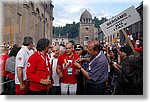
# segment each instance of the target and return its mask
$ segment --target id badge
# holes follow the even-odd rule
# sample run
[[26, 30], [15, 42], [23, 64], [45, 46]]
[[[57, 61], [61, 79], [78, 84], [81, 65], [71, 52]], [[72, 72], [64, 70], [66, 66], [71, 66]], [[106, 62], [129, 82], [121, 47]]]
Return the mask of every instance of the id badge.
[[66, 69], [68, 70], [68, 75], [72, 75], [72, 70], [74, 69], [71, 68]]

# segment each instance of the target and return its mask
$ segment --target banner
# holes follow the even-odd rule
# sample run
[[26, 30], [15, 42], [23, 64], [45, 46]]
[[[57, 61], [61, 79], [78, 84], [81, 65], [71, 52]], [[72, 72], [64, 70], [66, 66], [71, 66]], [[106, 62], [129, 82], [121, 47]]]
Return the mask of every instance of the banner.
[[132, 6], [130, 7], [116, 16], [111, 18], [111, 19], [100, 25], [100, 26], [106, 37], [111, 35], [115, 33], [116, 32], [117, 32], [122, 29], [127, 27], [141, 20], [141, 19], [138, 13], [134, 7], [135, 6]]

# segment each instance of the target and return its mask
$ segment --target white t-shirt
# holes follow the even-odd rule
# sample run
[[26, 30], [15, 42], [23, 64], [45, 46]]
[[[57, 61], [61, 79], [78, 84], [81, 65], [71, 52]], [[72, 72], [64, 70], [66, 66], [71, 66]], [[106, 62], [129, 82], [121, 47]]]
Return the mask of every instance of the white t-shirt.
[[[59, 79], [60, 81], [59, 76], [56, 71], [57, 63], [58, 59], [54, 58], [51, 58], [50, 61], [52, 65], [52, 71], [53, 73], [52, 72], [52, 77], [54, 82], [53, 86], [60, 86], [60, 84]], [[53, 60], [53, 64], [52, 64], [52, 60]]]
[[30, 50], [25, 46], [22, 46], [22, 47], [18, 53], [16, 57], [15, 68], [15, 84], [20, 84], [18, 77], [17, 71], [17, 67], [22, 67], [23, 69], [23, 80], [26, 80], [27, 79], [26, 75], [26, 71], [28, 59], [33, 53], [31, 54]]

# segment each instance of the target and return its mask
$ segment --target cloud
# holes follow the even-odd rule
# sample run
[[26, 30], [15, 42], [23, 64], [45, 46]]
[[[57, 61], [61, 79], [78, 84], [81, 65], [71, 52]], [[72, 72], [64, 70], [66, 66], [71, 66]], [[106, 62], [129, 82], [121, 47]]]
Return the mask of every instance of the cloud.
[[73, 23], [71, 21], [73, 20], [62, 19], [58, 19], [56, 23], [55, 22], [55, 26], [65, 26], [67, 22], [68, 23]]
[[53, 22], [54, 26], [58, 26], [58, 24], [62, 26], [63, 26], [67, 23], [74, 22], [72, 21], [79, 22], [80, 17], [83, 11], [86, 9], [91, 13], [93, 18], [96, 16], [100, 19], [102, 18], [100, 17], [108, 17], [110, 18], [123, 10], [124, 10], [133, 5], [137, 3], [137, 2], [139, 3], [143, 0], [94, 0], [96, 1], [90, 0], [52, 0], [52, 2], [54, 6], [54, 18], [55, 18]]

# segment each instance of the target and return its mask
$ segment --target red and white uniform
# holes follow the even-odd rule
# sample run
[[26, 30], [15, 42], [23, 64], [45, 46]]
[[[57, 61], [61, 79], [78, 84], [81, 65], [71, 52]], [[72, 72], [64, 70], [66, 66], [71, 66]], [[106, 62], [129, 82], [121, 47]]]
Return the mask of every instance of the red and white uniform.
[[61, 80], [61, 83], [66, 83], [73, 84], [77, 83], [77, 75], [74, 74], [76, 69], [76, 67], [74, 65], [74, 61], [78, 59], [80, 56], [75, 53], [73, 53], [72, 57], [68, 58], [66, 55], [66, 53], [65, 53], [61, 55], [60, 55], [58, 59], [58, 64], [57, 62], [58, 66], [62, 67], [61, 68], [62, 73], [63, 71], [63, 76]]
[[17, 67], [19, 67], [23, 68], [23, 80], [24, 82], [27, 78], [26, 75], [26, 71], [28, 59], [31, 55], [30, 51], [26, 46], [22, 46], [22, 47], [18, 53], [16, 57], [15, 70], [15, 84], [20, 84], [20, 82], [18, 78], [17, 71]]
[[[28, 46], [22, 46], [22, 47], [19, 51], [16, 57], [15, 70], [15, 79], [16, 89], [16, 93], [17, 95], [28, 94], [28, 84], [26, 74], [27, 64], [29, 56], [30, 57], [32, 53], [30, 51], [27, 47]], [[17, 70], [18, 66], [19, 67], [23, 69], [23, 80], [25, 84], [26, 88], [25, 92], [24, 90], [22, 90], [24, 91], [20, 90], [20, 82], [18, 77]]]
[[30, 84], [29, 89], [33, 91], [37, 91], [48, 90], [49, 86], [48, 85], [44, 85], [39, 82], [43, 79], [47, 79], [49, 75], [50, 77], [51, 75], [50, 76], [51, 72], [50, 65], [50, 60], [47, 54], [44, 55], [46, 56], [41, 55], [40, 52], [36, 52], [31, 56], [30, 57], [28, 61], [27, 74], [26, 72], [27, 76], [28, 80], [29, 78]]

